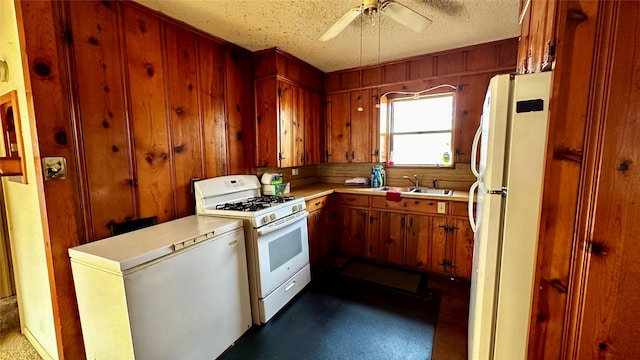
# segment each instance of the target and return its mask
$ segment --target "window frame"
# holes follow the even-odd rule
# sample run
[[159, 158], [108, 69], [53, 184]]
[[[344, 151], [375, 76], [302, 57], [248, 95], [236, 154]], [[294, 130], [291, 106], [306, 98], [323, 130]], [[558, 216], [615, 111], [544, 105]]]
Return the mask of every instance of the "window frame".
[[452, 100], [451, 117], [451, 125], [449, 130], [426, 131], [412, 132], [404, 132], [398, 134], [426, 134], [449, 133], [451, 137], [451, 142], [450, 161], [448, 165], [438, 164], [397, 164], [393, 162], [390, 155], [393, 150], [393, 137], [395, 133], [392, 132], [393, 126], [393, 104], [397, 101], [405, 101], [409, 99], [417, 97], [408, 92], [390, 93], [385, 94], [380, 100], [380, 144], [381, 150], [381, 155], [384, 154], [382, 161], [386, 161], [388, 166], [399, 167], [414, 167], [427, 168], [450, 169], [455, 168], [455, 142], [457, 91], [448, 89], [443, 90], [417, 96], [418, 99], [433, 97], [451, 96]]

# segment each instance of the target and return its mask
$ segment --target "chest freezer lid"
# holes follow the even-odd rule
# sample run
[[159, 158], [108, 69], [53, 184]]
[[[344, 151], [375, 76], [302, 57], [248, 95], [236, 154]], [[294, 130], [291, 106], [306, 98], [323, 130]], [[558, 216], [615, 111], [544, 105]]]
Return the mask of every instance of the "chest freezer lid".
[[120, 272], [184, 249], [203, 241], [207, 241], [225, 233], [242, 227], [242, 221], [235, 219], [194, 215], [162, 223], [127, 233], [111, 237], [74, 247], [68, 250], [72, 262], [81, 263], [110, 271]]

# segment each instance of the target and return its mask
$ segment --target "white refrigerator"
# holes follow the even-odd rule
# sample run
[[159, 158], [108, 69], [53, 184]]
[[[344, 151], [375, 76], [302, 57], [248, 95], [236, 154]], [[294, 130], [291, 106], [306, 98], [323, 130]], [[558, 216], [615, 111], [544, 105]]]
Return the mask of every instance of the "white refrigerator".
[[[539, 231], [543, 178], [547, 142], [548, 112], [552, 72], [521, 75], [497, 75], [491, 79], [484, 102], [481, 123], [474, 139], [472, 150], [472, 169], [478, 180], [470, 187], [469, 208], [469, 219], [475, 233], [470, 298], [468, 336], [468, 358], [474, 360], [497, 359], [522, 359], [526, 357], [532, 299], [532, 289]], [[473, 212], [474, 197], [476, 201], [475, 216]]]

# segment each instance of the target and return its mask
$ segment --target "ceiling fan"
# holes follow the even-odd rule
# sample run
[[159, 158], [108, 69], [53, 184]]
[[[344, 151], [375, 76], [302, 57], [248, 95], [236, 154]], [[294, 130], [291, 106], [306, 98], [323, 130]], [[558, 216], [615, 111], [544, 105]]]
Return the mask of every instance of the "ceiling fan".
[[432, 23], [432, 20], [401, 4], [393, 0], [387, 0], [383, 1], [377, 0], [363, 0], [362, 5], [351, 9], [345, 14], [320, 37], [320, 41], [327, 41], [335, 37], [341, 32], [354, 20], [359, 16], [365, 16], [372, 26], [374, 23], [374, 15], [378, 13], [387, 15], [396, 21], [408, 27], [417, 32], [419, 32], [423, 30]]

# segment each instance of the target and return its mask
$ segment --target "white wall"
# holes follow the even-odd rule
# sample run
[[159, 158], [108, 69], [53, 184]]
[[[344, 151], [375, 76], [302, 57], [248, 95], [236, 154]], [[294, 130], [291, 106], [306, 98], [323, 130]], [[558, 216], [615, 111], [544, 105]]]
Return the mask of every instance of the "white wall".
[[8, 62], [9, 72], [8, 82], [0, 82], [0, 94], [4, 94], [12, 90], [18, 90], [18, 104], [24, 142], [25, 157], [27, 161], [27, 176], [29, 183], [25, 185], [3, 179], [2, 184], [4, 188], [8, 224], [21, 325], [22, 330], [44, 359], [58, 359], [58, 355], [53, 317], [53, 311], [45, 253], [43, 232], [39, 204], [38, 190], [35, 179], [35, 170], [34, 161], [39, 160], [39, 155], [34, 153], [26, 96], [14, 2], [10, 0], [0, 0], [0, 59]]

